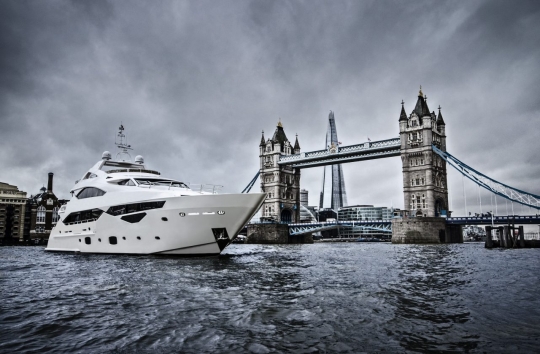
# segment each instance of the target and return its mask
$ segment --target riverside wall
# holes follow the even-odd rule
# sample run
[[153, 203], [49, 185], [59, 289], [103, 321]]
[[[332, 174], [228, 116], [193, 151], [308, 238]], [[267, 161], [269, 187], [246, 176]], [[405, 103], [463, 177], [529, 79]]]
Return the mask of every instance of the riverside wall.
[[270, 223], [268, 224], [247, 224], [247, 238], [245, 243], [250, 244], [279, 244], [302, 243], [313, 243], [313, 239], [311, 234], [294, 236], [289, 236], [289, 229], [287, 224], [274, 224]]

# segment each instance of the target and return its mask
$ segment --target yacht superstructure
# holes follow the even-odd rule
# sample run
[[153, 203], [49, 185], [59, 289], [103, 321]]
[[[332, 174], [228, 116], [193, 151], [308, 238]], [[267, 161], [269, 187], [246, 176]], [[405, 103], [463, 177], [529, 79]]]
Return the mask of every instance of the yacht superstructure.
[[59, 210], [60, 219], [51, 232], [46, 251], [66, 251], [87, 253], [152, 254], [187, 255], [218, 255], [237, 235], [241, 229], [259, 209], [265, 198], [264, 193], [242, 194], [217, 194], [215, 188], [208, 191], [192, 190], [183, 182], [168, 178], [161, 177], [160, 173], [146, 168], [142, 156], [137, 156], [134, 163], [130, 162], [128, 150], [132, 148], [124, 140], [123, 125], [119, 133], [120, 143], [115, 144], [122, 150], [117, 154], [116, 162], [112, 160], [109, 152], [104, 152], [101, 161], [97, 162], [71, 189], [72, 199]]

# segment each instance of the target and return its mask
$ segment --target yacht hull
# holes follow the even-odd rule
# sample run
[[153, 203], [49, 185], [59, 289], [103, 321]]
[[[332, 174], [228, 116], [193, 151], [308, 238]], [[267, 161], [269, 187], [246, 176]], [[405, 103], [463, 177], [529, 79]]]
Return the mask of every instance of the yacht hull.
[[169, 197], [150, 199], [145, 201], [166, 201], [162, 208], [154, 209], [119, 215], [111, 215], [106, 212], [110, 206], [99, 207], [105, 212], [95, 221], [65, 225], [61, 222], [52, 230], [46, 250], [51, 251], [90, 253], [129, 254], [151, 254], [188, 256], [207, 255], [218, 255], [235, 238], [242, 228], [258, 210], [264, 201], [265, 194], [214, 194], [191, 196]]

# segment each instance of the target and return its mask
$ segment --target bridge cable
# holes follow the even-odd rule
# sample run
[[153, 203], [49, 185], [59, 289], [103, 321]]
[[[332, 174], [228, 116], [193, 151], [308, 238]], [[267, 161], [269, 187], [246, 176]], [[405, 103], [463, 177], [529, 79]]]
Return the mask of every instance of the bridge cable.
[[258, 171], [254, 177], [248, 184], [241, 193], [249, 193], [249, 192], [255, 183], [260, 174], [260, 171]]
[[540, 209], [540, 196], [517, 189], [497, 181], [479, 172], [456, 158], [446, 151], [442, 151], [433, 144], [431, 149], [464, 176], [468, 178], [475, 183], [493, 193], [511, 201], [513, 211], [513, 202], [532, 207], [536, 209]]

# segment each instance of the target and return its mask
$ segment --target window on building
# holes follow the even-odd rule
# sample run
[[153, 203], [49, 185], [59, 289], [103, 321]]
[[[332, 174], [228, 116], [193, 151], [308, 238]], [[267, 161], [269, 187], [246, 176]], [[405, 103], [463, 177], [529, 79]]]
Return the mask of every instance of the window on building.
[[424, 165], [424, 159], [421, 159], [421, 165]]
[[46, 210], [44, 206], [39, 206], [37, 209], [36, 219], [36, 223], [45, 223], [45, 220]]
[[416, 208], [415, 200], [416, 201], [415, 195], [412, 195], [411, 202], [411, 209], [413, 210], [417, 209]]
[[54, 208], [53, 209], [52, 222], [55, 223], [59, 220], [59, 215], [58, 213], [59, 209], [60, 208], [56, 207]]
[[420, 196], [417, 196], [416, 199], [417, 207], [420, 208], [421, 208], [421, 204], [419, 203], [421, 203]]
[[421, 178], [421, 184], [424, 185], [425, 183], [425, 179], [423, 178]]
[[426, 195], [422, 194], [422, 203], [424, 210], [426, 207], [426, 203], [425, 196]]
[[420, 185], [420, 180], [417, 176], [415, 183], [417, 184], [415, 185]]

